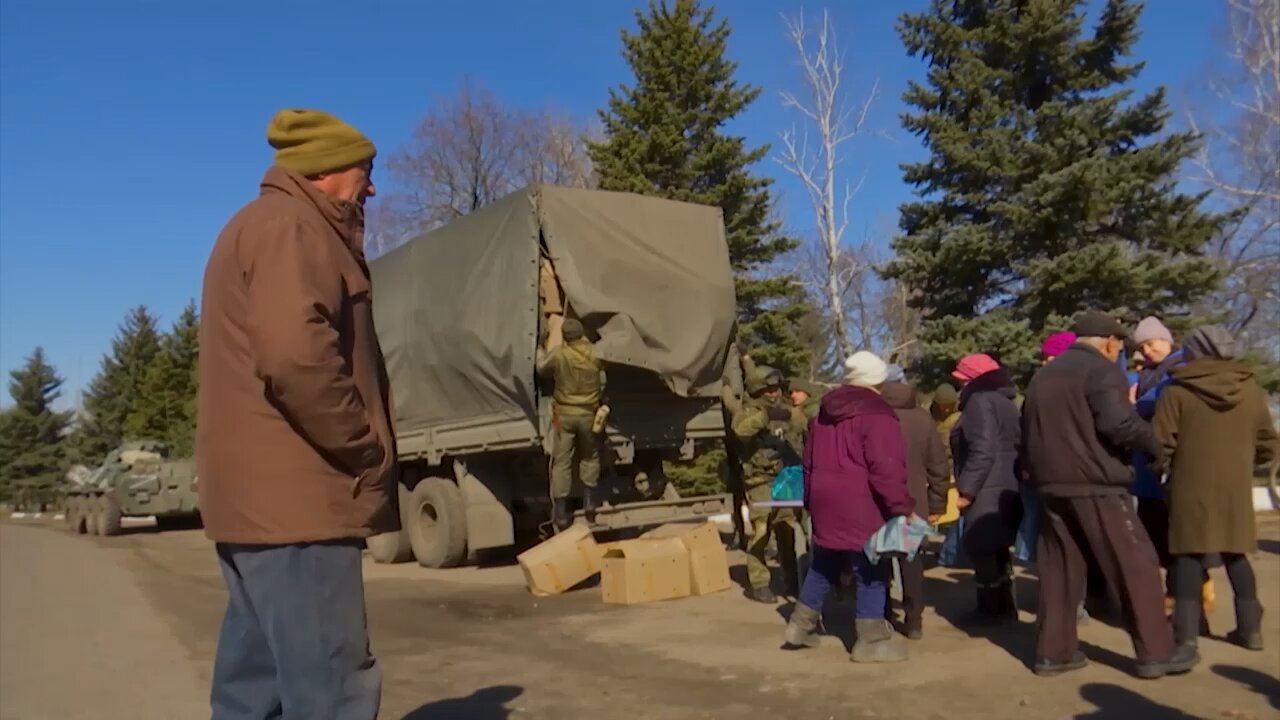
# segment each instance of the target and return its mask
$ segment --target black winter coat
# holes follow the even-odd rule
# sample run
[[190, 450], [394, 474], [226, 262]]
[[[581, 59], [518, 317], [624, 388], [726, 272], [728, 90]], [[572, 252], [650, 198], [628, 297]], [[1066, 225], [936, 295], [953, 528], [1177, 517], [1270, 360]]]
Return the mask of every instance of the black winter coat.
[[952, 430], [951, 441], [957, 490], [961, 496], [971, 498], [971, 504], [965, 511], [965, 543], [971, 552], [991, 552], [1011, 546], [1021, 517], [1018, 474], [1018, 457], [1021, 433], [1019, 411], [1014, 403], [1016, 388], [1004, 369], [998, 369], [978, 377], [966, 385], [959, 396], [960, 420]]
[[1134, 477], [1130, 464], [1132, 450], [1138, 449], [1157, 461], [1162, 453], [1150, 425], [1141, 419], [1128, 396], [1128, 382], [1123, 371], [1094, 348], [1084, 343], [1075, 343], [1036, 373], [1029, 387], [1022, 411], [1024, 445], [1023, 460], [1028, 466], [1032, 480], [1045, 495], [1067, 497], [1127, 494]]

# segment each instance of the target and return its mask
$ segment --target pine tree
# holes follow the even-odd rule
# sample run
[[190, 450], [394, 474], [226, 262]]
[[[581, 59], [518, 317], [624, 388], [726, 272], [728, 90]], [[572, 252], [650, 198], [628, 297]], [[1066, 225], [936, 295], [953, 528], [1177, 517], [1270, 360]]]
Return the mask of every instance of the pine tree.
[[772, 179], [754, 176], [749, 167], [767, 155], [768, 146], [747, 149], [744, 138], [723, 133], [721, 127], [746, 109], [758, 96], [761, 89], [733, 80], [738, 64], [725, 58], [730, 29], [726, 20], [715, 21], [712, 8], [702, 8], [696, 0], [676, 0], [672, 8], [659, 0], [649, 0], [648, 12], [636, 11], [637, 32], [622, 31], [623, 55], [635, 75], [635, 86], [611, 89], [608, 108], [599, 112], [604, 125], [604, 140], [588, 146], [602, 189], [640, 193], [720, 207], [723, 212], [730, 258], [737, 281], [739, 343], [762, 363], [772, 365], [793, 376], [808, 368], [807, 352], [794, 329], [806, 311], [799, 285], [792, 276], [764, 274], [775, 259], [797, 246], [795, 240], [780, 235], [780, 225], [770, 217]]
[[161, 349], [161, 337], [154, 317], [145, 306], [138, 306], [130, 311], [112, 342], [111, 352], [105, 355], [99, 372], [90, 383], [84, 395], [82, 412], [73, 440], [75, 460], [91, 465], [97, 465], [108, 451], [118, 446], [126, 437], [126, 420], [142, 402], [146, 375]]
[[1082, 0], [933, 0], [928, 12], [902, 15], [898, 28], [908, 52], [929, 62], [928, 84], [910, 83], [903, 99], [917, 111], [904, 116], [904, 125], [923, 139], [931, 154], [929, 161], [904, 165], [904, 176], [922, 199], [901, 206], [901, 235], [893, 241], [897, 256], [885, 273], [912, 289], [913, 305], [924, 312], [922, 369], [935, 379], [965, 351], [988, 351], [1015, 367], [1031, 366], [1041, 333], [1063, 327], [1070, 316], [1087, 307], [1111, 311], [1130, 321], [1149, 313], [1176, 317], [1217, 284], [1217, 270], [1203, 254], [1205, 243], [1220, 229], [1224, 218], [1200, 210], [1203, 195], [1189, 196], [1175, 191], [1177, 166], [1194, 152], [1199, 138], [1189, 133], [1162, 133], [1169, 115], [1162, 87], [1131, 103], [1132, 90], [1122, 87], [1139, 73], [1143, 63], [1124, 61], [1137, 40], [1140, 5], [1124, 0], [1108, 0], [1091, 37], [1084, 36], [1085, 4]]
[[0, 497], [11, 498], [19, 492], [29, 501], [49, 502], [67, 467], [65, 433], [71, 421], [71, 412], [53, 410], [54, 404], [61, 394], [60, 389], [64, 381], [47, 361], [42, 348], [37, 347], [22, 367], [10, 373], [9, 392], [14, 404], [0, 414]]
[[194, 434], [195, 370], [198, 353], [199, 319], [195, 304], [191, 301], [161, 342], [161, 346], [147, 370], [142, 383], [142, 388], [125, 421], [126, 437], [158, 439], [167, 442], [173, 456], [184, 457], [191, 454]]

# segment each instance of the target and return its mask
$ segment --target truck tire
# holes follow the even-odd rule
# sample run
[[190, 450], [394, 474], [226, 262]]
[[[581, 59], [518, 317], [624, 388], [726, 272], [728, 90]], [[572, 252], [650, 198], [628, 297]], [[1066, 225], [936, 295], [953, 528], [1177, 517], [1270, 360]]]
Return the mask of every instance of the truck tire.
[[413, 559], [413, 549], [411, 543], [407, 515], [411, 504], [410, 493], [403, 484], [397, 483], [398, 491], [398, 506], [401, 524], [401, 530], [372, 536], [366, 539], [366, 545], [374, 562], [381, 564], [403, 563]]
[[86, 496], [82, 498], [80, 513], [83, 519], [84, 527], [84, 534], [91, 535], [99, 535], [98, 526], [99, 515], [98, 508], [99, 498], [96, 496]]
[[67, 500], [66, 513], [67, 527], [69, 531], [74, 534], [79, 534], [83, 532], [82, 514], [80, 508], [80, 498], [77, 496], [72, 496]]
[[405, 526], [414, 555], [420, 565], [430, 568], [444, 568], [453, 567], [466, 560], [466, 521], [465, 508], [460, 489], [451, 480], [429, 476], [420, 481], [410, 493]]
[[111, 496], [105, 496], [100, 499], [98, 526], [98, 534], [105, 536], [115, 536], [120, 534], [122, 527], [122, 511], [116, 499]]

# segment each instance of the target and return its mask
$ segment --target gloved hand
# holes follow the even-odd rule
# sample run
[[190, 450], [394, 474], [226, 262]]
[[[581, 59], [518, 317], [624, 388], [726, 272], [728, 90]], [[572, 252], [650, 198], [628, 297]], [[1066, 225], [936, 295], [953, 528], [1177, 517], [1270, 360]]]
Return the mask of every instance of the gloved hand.
[[769, 419], [775, 421], [788, 421], [791, 417], [791, 412], [786, 408], [778, 406], [770, 406], [766, 409], [766, 413]]

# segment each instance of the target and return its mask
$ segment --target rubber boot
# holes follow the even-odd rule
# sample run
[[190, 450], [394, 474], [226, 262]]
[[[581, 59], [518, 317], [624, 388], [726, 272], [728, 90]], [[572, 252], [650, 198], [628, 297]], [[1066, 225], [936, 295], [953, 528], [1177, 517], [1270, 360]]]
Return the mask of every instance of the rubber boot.
[[908, 612], [905, 617], [903, 628], [903, 633], [909, 640], [921, 640], [923, 636], [922, 625], [923, 627], [922, 616], [920, 613], [912, 612]]
[[882, 663], [907, 661], [909, 654], [906, 645], [892, 630], [886, 621], [882, 618], [860, 618], [855, 620], [856, 639], [850, 657], [853, 662], [864, 663]]
[[1175, 601], [1173, 612], [1173, 632], [1175, 646], [1180, 648], [1188, 645], [1195, 649], [1198, 643], [1199, 630], [1202, 608], [1198, 601]]
[[1173, 675], [1187, 673], [1200, 662], [1196, 643], [1177, 645], [1173, 657], [1166, 661], [1142, 662], [1138, 663], [1136, 673], [1138, 677], [1145, 679], [1155, 679], [1168, 675]]
[[572, 524], [572, 517], [569, 512], [567, 498], [554, 498], [552, 509], [552, 522], [556, 532], [558, 533], [568, 529]]
[[583, 486], [583, 504], [584, 516], [588, 524], [594, 524], [596, 521], [596, 515], [597, 505], [595, 497], [596, 489], [588, 486]]
[[818, 647], [821, 639], [816, 631], [821, 618], [821, 611], [796, 602], [784, 634], [784, 639], [787, 645], [793, 647]]
[[1235, 607], [1237, 622], [1237, 627], [1226, 636], [1228, 640], [1250, 650], [1258, 651], [1263, 650], [1264, 643], [1261, 631], [1261, 622], [1263, 611], [1261, 604], [1256, 600], [1236, 600]]
[[992, 589], [998, 621], [1003, 622], [1017, 622], [1019, 617], [1013, 581], [1011, 577], [1006, 579]]

